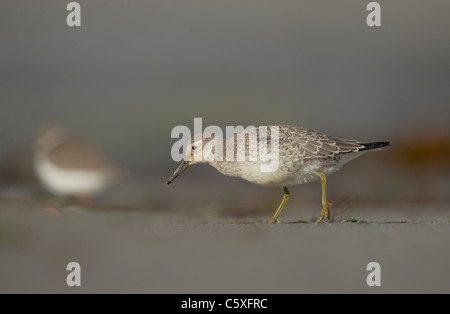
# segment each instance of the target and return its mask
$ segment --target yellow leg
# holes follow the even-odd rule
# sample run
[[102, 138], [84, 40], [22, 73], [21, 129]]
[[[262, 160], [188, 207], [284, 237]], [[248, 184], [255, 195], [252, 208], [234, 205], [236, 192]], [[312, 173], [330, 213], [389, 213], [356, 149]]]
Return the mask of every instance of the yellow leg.
[[289, 199], [290, 198], [290, 194], [287, 188], [288, 187], [284, 187], [284, 195], [282, 201], [273, 217], [270, 221], [270, 223], [277, 223], [281, 221], [278, 218], [282, 211], [285, 205]]
[[331, 203], [327, 201], [326, 190], [326, 185], [327, 181], [326, 176], [324, 173], [318, 172], [317, 174], [320, 178], [322, 185], [322, 213], [320, 219], [316, 222], [318, 223], [322, 222], [324, 218], [325, 218], [327, 222], [330, 218], [330, 210], [329, 206], [333, 205]]

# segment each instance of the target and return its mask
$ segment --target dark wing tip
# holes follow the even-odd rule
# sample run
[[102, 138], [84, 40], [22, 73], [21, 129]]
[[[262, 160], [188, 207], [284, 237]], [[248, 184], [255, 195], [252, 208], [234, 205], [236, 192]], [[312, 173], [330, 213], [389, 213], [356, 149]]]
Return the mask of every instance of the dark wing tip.
[[370, 143], [362, 143], [362, 144], [364, 147], [360, 149], [360, 151], [373, 149], [380, 148], [388, 146], [392, 145], [391, 144], [391, 142], [374, 142]]

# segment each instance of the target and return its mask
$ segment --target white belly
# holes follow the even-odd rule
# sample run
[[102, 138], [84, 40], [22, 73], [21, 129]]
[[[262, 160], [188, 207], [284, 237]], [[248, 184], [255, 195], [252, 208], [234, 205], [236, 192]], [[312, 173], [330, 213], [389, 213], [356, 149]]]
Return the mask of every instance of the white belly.
[[336, 159], [316, 159], [304, 161], [292, 162], [288, 160], [284, 160], [278, 169], [272, 172], [262, 172], [258, 162], [253, 163], [247, 162], [241, 166], [241, 176], [242, 178], [254, 183], [269, 186], [277, 186], [275, 187], [292, 186], [312, 182], [321, 180], [317, 173], [321, 172], [328, 176], [330, 174], [340, 169], [344, 164], [360, 155], [361, 153], [343, 155]]
[[106, 177], [103, 173], [96, 171], [70, 170], [65, 170], [55, 166], [46, 160], [39, 160], [35, 162], [35, 169], [38, 177], [42, 184], [55, 195], [62, 196], [93, 195], [106, 187], [108, 183]]
[[[279, 169], [273, 172], [261, 172], [257, 167], [249, 166], [251, 167], [246, 167], [248, 171], [241, 177], [251, 182], [267, 186], [281, 187], [288, 186], [292, 186], [311, 182], [320, 180], [319, 176], [316, 173], [319, 171], [317, 167], [309, 167], [301, 168], [296, 171], [285, 169]], [[329, 174], [328, 170], [325, 174]]]

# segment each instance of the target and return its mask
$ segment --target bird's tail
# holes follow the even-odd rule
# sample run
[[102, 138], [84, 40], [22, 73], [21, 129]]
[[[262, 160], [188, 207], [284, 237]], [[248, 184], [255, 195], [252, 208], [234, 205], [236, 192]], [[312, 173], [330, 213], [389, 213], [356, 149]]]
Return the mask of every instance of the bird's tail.
[[362, 144], [364, 147], [359, 150], [362, 151], [376, 149], [380, 149], [384, 147], [392, 145], [391, 144], [391, 142], [373, 142], [371, 143], [362, 143]]

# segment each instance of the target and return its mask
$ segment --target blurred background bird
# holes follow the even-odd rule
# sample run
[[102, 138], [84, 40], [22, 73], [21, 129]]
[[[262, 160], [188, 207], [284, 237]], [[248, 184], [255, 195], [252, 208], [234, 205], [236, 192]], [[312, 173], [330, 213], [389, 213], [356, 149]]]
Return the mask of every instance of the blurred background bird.
[[100, 193], [113, 184], [118, 182], [121, 178], [123, 171], [106, 159], [104, 155], [97, 149], [84, 141], [71, 135], [63, 127], [46, 125], [38, 128], [36, 132], [32, 147], [33, 153], [33, 164], [36, 175], [42, 185], [49, 191], [56, 196], [61, 197], [74, 197], [78, 199], [89, 200], [94, 196]]

